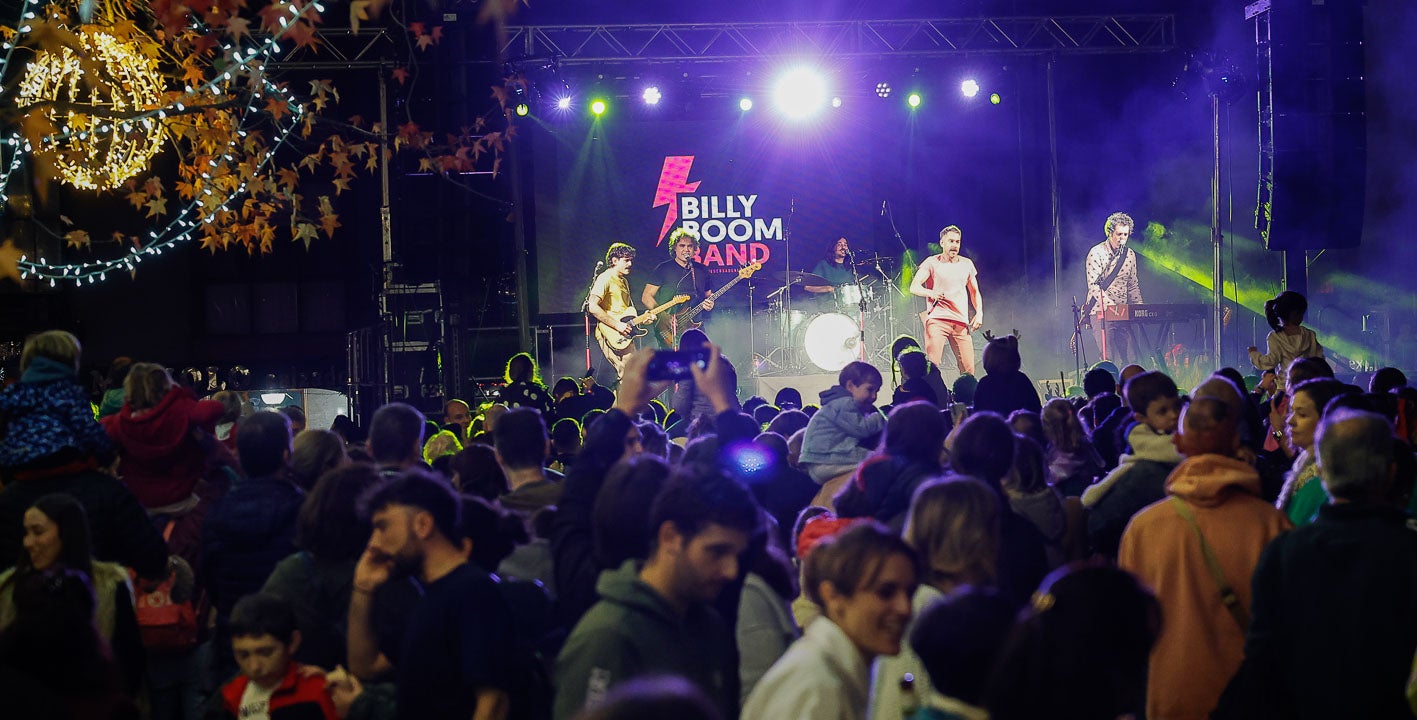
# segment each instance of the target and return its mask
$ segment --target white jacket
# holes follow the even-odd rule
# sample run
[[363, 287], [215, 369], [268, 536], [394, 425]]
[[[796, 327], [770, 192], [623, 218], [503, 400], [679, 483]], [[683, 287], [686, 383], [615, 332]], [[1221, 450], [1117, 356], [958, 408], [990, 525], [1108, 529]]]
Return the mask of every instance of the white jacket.
[[803, 636], [793, 644], [779, 661], [773, 665], [751, 693], [741, 715], [742, 720], [786, 720], [794, 718], [810, 718], [814, 720], [866, 720], [869, 695], [870, 667], [863, 655], [840, 628], [823, 615], [808, 626]]

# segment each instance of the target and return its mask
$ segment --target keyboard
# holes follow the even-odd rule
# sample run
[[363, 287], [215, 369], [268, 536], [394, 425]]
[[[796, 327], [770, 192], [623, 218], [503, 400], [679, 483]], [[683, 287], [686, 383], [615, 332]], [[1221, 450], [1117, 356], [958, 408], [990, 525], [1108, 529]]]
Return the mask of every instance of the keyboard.
[[1162, 323], [1184, 322], [1209, 318], [1213, 307], [1200, 303], [1153, 303], [1149, 304], [1112, 305], [1105, 308], [1105, 320], [1109, 322]]

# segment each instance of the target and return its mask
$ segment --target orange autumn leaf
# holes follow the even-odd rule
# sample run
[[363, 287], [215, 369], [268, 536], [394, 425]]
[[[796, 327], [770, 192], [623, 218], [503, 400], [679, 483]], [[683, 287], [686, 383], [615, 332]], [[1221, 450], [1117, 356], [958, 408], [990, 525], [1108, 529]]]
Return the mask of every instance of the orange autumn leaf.
[[320, 228], [326, 234], [327, 238], [332, 237], [334, 230], [342, 226], [336, 214], [321, 215], [320, 222]]

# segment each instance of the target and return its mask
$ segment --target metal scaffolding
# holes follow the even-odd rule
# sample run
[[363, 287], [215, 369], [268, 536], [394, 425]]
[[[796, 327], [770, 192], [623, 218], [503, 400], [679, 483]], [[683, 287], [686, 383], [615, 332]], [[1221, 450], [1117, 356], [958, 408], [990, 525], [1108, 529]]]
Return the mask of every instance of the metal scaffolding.
[[292, 42], [289, 48], [275, 54], [266, 65], [271, 71], [296, 70], [308, 70], [315, 71], [349, 69], [372, 69], [395, 64], [400, 50], [388, 28], [363, 28], [357, 31], [343, 28], [320, 28], [315, 31], [316, 44], [306, 47], [295, 46]]
[[1176, 16], [1168, 14], [829, 21], [662, 24], [509, 26], [501, 54], [508, 59], [555, 58], [564, 65], [675, 62], [720, 62], [807, 54], [835, 58], [919, 58], [966, 54], [1024, 55], [1029, 54], [1124, 54], [1168, 51], [1176, 48]]

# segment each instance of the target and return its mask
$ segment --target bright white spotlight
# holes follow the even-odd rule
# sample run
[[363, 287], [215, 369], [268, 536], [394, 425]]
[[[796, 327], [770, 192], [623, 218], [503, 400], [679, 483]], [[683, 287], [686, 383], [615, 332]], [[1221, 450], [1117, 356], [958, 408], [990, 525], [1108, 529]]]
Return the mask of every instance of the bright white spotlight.
[[556, 100], [556, 107], [561, 110], [568, 110], [571, 106], [571, 98], [568, 96], [562, 96]]
[[752, 109], [753, 105], [752, 98], [744, 97], [739, 100], [738, 105], [741, 111], [746, 112]]
[[876, 83], [875, 91], [879, 98], [888, 98], [892, 91], [891, 85], [887, 82], [883, 82]]
[[842, 98], [838, 96], [832, 98], [831, 103], [832, 108], [840, 108], [843, 103]]
[[960, 87], [964, 96], [971, 98], [976, 96], [980, 89], [980, 87], [977, 81], [971, 78], [963, 81]]
[[816, 71], [805, 67], [799, 67], [788, 71], [780, 77], [775, 87], [774, 96], [778, 110], [788, 117], [794, 119], [804, 119], [821, 110], [828, 100], [828, 92], [826, 79]]
[[642, 96], [643, 101], [649, 105], [657, 105], [660, 101], [662, 97], [661, 93], [657, 86], [649, 86], [643, 91]]

